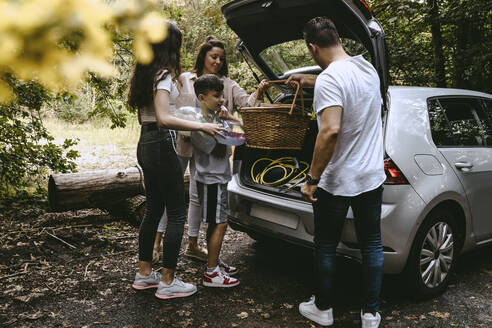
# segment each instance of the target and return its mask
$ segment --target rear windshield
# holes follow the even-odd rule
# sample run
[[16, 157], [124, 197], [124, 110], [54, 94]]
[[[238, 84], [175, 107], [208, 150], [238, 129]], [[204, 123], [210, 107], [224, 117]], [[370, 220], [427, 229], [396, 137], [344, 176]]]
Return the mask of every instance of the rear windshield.
[[[304, 40], [300, 39], [286, 42], [274, 45], [260, 52], [260, 56], [268, 65], [277, 76], [283, 75], [287, 72], [297, 69], [310, 66], [317, 67], [317, 65], [312, 58]], [[368, 61], [372, 62], [369, 52], [364, 47], [360, 42], [350, 39], [342, 39], [343, 46], [349, 55], [353, 56], [363, 54]]]

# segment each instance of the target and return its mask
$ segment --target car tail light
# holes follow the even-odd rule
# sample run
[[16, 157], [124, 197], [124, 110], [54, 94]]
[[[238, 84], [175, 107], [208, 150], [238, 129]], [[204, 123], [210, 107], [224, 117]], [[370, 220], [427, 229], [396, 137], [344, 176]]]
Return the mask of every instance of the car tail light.
[[385, 180], [384, 184], [388, 184], [392, 185], [399, 184], [408, 184], [408, 181], [401, 171], [393, 162], [390, 158], [388, 158], [384, 160], [384, 168], [386, 176], [386, 180]]

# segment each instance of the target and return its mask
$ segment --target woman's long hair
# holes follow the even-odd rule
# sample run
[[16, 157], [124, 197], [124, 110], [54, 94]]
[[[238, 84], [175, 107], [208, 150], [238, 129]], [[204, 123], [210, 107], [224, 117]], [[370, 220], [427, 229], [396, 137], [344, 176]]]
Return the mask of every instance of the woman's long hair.
[[[151, 44], [154, 57], [151, 63], [144, 65], [137, 62], [131, 80], [128, 101], [129, 106], [133, 108], [142, 108], [153, 104], [154, 88], [159, 81], [165, 79], [169, 73], [175, 81], [181, 73], [180, 56], [180, 49], [182, 42], [182, 31], [172, 22], [168, 22], [168, 33], [166, 38], [162, 42]], [[169, 71], [164, 74], [160, 74], [164, 70]]]
[[220, 48], [224, 50], [224, 55], [223, 64], [221, 68], [217, 74], [222, 77], [228, 75], [228, 67], [225, 55], [225, 48], [223, 43], [214, 36], [208, 36], [205, 42], [200, 46], [195, 63], [194, 67], [191, 71], [197, 74], [197, 76], [201, 76], [203, 73], [205, 59], [206, 53], [212, 49], [212, 48], [216, 47]]

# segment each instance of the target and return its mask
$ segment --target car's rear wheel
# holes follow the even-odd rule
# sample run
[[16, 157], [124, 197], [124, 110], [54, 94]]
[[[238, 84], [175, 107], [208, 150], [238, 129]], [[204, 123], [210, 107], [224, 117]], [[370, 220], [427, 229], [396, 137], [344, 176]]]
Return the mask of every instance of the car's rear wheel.
[[418, 298], [428, 298], [436, 296], [443, 292], [449, 283], [450, 276], [454, 269], [455, 261], [458, 251], [458, 234], [456, 221], [455, 217], [451, 211], [443, 209], [437, 209], [429, 215], [420, 228], [414, 241], [407, 263], [407, 274], [411, 283], [411, 291], [413, 295]]

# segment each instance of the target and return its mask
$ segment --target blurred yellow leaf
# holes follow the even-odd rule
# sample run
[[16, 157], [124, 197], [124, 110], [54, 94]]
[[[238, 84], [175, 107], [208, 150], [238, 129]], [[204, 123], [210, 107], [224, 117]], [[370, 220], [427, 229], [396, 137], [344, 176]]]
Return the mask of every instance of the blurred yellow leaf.
[[[32, 0], [16, 1], [0, 0], [0, 76], [5, 73], [12, 73], [18, 78], [26, 80], [36, 80], [50, 89], [75, 88], [84, 80], [88, 71], [107, 77], [117, 73], [110, 60], [113, 52], [111, 30], [106, 27], [111, 26], [126, 33], [133, 34], [135, 38], [134, 49], [137, 60], [143, 63], [149, 63], [153, 57], [152, 49], [150, 43], [162, 41], [166, 36], [166, 19], [155, 10], [156, 0], [120, 0], [112, 2], [101, 0]], [[12, 100], [12, 90], [3, 82], [0, 86], [0, 96], [2, 101]]]
[[143, 38], [139, 38], [137, 37], [134, 41], [135, 55], [136, 59], [141, 63], [143, 64], [147, 64], [151, 62], [153, 58], [153, 52], [151, 47]]
[[166, 25], [166, 21], [164, 17], [160, 15], [156, 12], [150, 12], [141, 20], [140, 27], [141, 33], [145, 35], [150, 42], [155, 43], [162, 41], [166, 36], [167, 32]]

